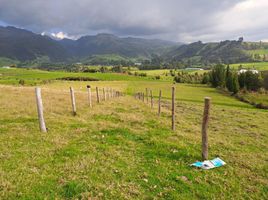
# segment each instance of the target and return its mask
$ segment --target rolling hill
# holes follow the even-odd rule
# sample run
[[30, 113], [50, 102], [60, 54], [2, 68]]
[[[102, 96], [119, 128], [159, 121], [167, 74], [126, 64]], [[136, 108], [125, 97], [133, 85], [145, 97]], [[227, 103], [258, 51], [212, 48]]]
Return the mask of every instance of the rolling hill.
[[228, 40], [217, 43], [203, 43], [200, 41], [186, 45], [183, 45], [174, 50], [167, 53], [163, 56], [166, 60], [185, 61], [192, 61], [198, 63], [216, 63], [220, 62], [227, 63], [248, 62], [252, 60], [252, 58], [247, 52], [241, 40], [235, 41], [231, 41]]
[[256, 61], [256, 62], [267, 61], [268, 57], [268, 44], [261, 42], [243, 42], [243, 37], [238, 40], [229, 40], [218, 42], [208, 43], [204, 43], [200, 41], [189, 44], [185, 44], [155, 39], [148, 39], [128, 37], [124, 38], [109, 34], [104, 33], [90, 36], [84, 36], [76, 40], [66, 39], [58, 40], [26, 30], [13, 27], [0, 27], [0, 62], [4, 63], [8, 60], [13, 60], [25, 62], [26, 61], [36, 61], [37, 63], [58, 62], [80, 62], [92, 64], [106, 64], [125, 63], [136, 60], [152, 60], [156, 56], [160, 62], [156, 63], [152, 62], [151, 65], [159, 66], [164, 63], [172, 63], [181, 62], [188, 66], [201, 65], [207, 65], [215, 63], [240, 63]]
[[33, 60], [39, 57], [44, 56], [49, 57], [51, 61], [62, 61], [70, 56], [64, 47], [54, 40], [46, 36], [43, 36], [23, 29], [19, 29], [14, 27], [0, 27], [0, 57], [4, 57], [9, 58], [15, 60], [23, 61], [28, 60]]
[[3, 57], [21, 61], [33, 60], [43, 56], [47, 57], [52, 61], [59, 61], [78, 60], [95, 55], [101, 55], [114, 54], [129, 58], [134, 58], [139, 57], [150, 58], [152, 54], [162, 52], [166, 49], [173, 46], [178, 45], [177, 43], [160, 40], [154, 40], [135, 38], [127, 37], [129, 38], [122, 38], [109, 34], [100, 34], [93, 36], [84, 36], [76, 40], [65, 39], [58, 41], [47, 36], [43, 36], [26, 30], [13, 27], [0, 27], [0, 57]]

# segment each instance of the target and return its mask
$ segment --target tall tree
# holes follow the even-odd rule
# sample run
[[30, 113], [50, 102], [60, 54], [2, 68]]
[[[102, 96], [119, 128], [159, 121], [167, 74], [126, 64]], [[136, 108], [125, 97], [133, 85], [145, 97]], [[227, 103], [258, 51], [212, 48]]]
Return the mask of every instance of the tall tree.
[[238, 77], [237, 73], [233, 73], [232, 81], [233, 83], [232, 90], [234, 91], [231, 91], [235, 94], [237, 94], [238, 93], [240, 88], [239, 87]]
[[228, 64], [226, 71], [226, 77], [225, 81], [226, 87], [230, 92], [233, 92], [233, 74], [230, 70], [230, 68]]
[[222, 87], [222, 89], [225, 85], [225, 76], [226, 78], [225, 66], [221, 64], [219, 64], [215, 66], [210, 73], [210, 82], [213, 87]]

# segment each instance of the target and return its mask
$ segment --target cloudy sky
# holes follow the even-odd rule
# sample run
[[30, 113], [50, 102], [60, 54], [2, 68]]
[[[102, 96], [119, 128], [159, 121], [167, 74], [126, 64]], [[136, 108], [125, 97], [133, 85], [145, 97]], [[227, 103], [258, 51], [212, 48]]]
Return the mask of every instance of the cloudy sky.
[[37, 33], [50, 34], [60, 38], [66, 37], [75, 39], [83, 35], [102, 33], [111, 33], [120, 36], [130, 36], [150, 38], [156, 38], [184, 42], [191, 42], [200, 40], [205, 41], [215, 41], [229, 39], [236, 39], [242, 35], [248, 41], [268, 40], [268, 0], [29, 0], [25, 1], [19, 0], [0, 0], [0, 25], [12, 25], [18, 27], [27, 29]]

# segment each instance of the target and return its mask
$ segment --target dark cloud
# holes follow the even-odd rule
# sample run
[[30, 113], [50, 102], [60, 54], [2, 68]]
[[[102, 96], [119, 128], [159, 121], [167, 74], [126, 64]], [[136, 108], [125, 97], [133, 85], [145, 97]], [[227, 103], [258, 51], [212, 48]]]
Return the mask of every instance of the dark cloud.
[[[256, 5], [265, 3], [265, 0], [222, 0], [220, 1], [212, 0], [114, 0], [34, 0], [20, 1], [22, 0], [0, 0], [0, 22], [25, 28], [37, 32], [56, 33], [61, 32], [66, 33], [61, 35], [67, 35], [75, 37], [88, 34], [95, 34], [101, 32], [113, 33], [123, 36], [137, 36], [155, 38], [160, 38], [179, 41], [187, 41], [228, 39], [242, 35], [247, 35], [253, 39], [257, 39], [252, 33], [252, 29], [246, 32], [242, 26], [239, 30], [240, 24], [231, 20], [241, 20], [239, 16], [241, 11], [246, 19], [250, 18], [250, 14], [244, 11], [246, 6], [250, 6], [245, 10], [252, 13], [252, 10], [258, 12], [261, 8], [256, 9]], [[265, 23], [253, 26], [253, 30], [261, 30]]]

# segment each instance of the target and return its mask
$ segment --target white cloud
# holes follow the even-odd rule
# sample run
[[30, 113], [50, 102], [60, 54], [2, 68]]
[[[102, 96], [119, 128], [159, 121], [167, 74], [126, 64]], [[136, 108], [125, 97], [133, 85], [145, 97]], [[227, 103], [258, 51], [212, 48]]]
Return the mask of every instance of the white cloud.
[[245, 36], [252, 40], [262, 39], [263, 35], [268, 35], [268, 17], [267, 13], [268, 7], [268, 0], [247, 0], [237, 4], [228, 10], [218, 14], [219, 25], [214, 29], [218, 32], [223, 32], [226, 36], [237, 35]]
[[61, 32], [57, 32], [59, 33], [51, 33], [51, 36], [57, 39], [61, 39], [59, 40], [67, 38], [68, 39], [77, 39], [73, 36], [69, 36], [67, 33]]

